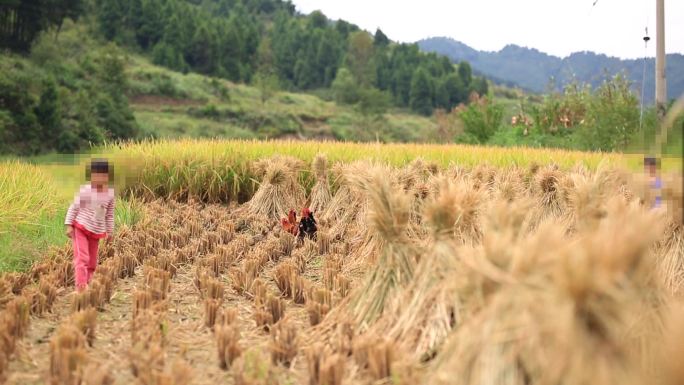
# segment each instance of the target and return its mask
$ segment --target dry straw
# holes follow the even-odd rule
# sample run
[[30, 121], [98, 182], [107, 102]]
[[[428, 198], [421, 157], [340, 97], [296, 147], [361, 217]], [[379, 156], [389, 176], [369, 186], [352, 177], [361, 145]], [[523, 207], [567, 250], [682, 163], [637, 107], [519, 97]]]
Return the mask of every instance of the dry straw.
[[283, 319], [275, 325], [275, 327], [271, 329], [271, 338], [269, 348], [271, 355], [272, 361], [274, 364], [278, 363], [288, 367], [290, 366], [298, 351], [297, 329], [288, 319]]
[[242, 348], [240, 344], [240, 334], [237, 326], [227, 325], [221, 325], [216, 327], [216, 335], [219, 365], [222, 369], [226, 370], [230, 368], [232, 364], [242, 353]]
[[567, 384], [608, 383], [635, 384], [644, 383], [644, 356], [659, 340], [652, 337], [659, 324], [658, 317], [646, 316], [657, 313], [660, 286], [653, 279], [653, 268], [648, 251], [662, 230], [655, 216], [618, 200], [608, 205], [608, 214], [595, 230], [578, 233], [575, 242], [565, 243], [562, 228], [548, 228], [523, 243], [518, 255], [514, 255], [511, 269], [514, 279], [502, 282], [504, 286], [493, 294], [482, 311], [467, 320], [451, 337], [438, 357], [433, 373], [428, 379], [431, 383], [476, 384], [504, 381], [509, 384], [538, 384], [563, 383]]
[[380, 258], [368, 275], [351, 296], [349, 310], [358, 324], [363, 327], [367, 327], [381, 316], [387, 304], [412, 278], [415, 266], [417, 251], [406, 235], [409, 214], [408, 197], [403, 192], [399, 192], [390, 185], [386, 175], [381, 172], [376, 172], [367, 186], [369, 192], [371, 205], [368, 216], [369, 226], [374, 236], [381, 240]]
[[327, 158], [322, 154], [318, 154], [314, 159], [312, 165], [312, 169], [316, 179], [316, 182], [311, 191], [309, 199], [310, 202], [309, 207], [314, 214], [323, 213], [332, 199], [328, 178], [327, 167]]
[[287, 163], [279, 159], [274, 159], [266, 162], [264, 176], [258, 190], [247, 204], [247, 209], [249, 214], [277, 220], [288, 215], [289, 210], [302, 205], [304, 201], [304, 195], [303, 188], [298, 184], [297, 177], [298, 171], [289, 166]]

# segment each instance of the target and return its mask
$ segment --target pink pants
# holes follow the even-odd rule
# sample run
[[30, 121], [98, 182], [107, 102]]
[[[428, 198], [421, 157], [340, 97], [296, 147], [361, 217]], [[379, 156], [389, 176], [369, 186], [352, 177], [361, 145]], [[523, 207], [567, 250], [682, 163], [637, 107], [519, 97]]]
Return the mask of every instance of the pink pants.
[[95, 238], [90, 236], [80, 229], [74, 226], [73, 233], [74, 266], [76, 289], [84, 289], [90, 281], [95, 271], [97, 264], [97, 258], [99, 238]]

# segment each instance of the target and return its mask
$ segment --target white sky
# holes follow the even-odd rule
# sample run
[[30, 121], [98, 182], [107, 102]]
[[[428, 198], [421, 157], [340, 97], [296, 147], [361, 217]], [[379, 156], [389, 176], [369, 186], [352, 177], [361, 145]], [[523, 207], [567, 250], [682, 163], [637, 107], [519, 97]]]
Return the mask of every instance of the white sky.
[[[300, 12], [307, 13], [319, 9], [331, 19], [344, 19], [372, 32], [379, 26], [393, 41], [412, 42], [428, 37], [441, 36], [451, 37], [479, 50], [496, 51], [510, 43], [537, 49], [550, 54], [563, 57], [578, 51], [592, 51], [622, 58], [635, 58], [644, 56], [643, 29], [647, 25], [652, 39], [648, 46], [648, 56], [655, 56], [655, 0], [599, 0], [593, 8], [593, 0], [292, 0]], [[684, 0], [665, 0], [666, 22], [666, 52], [671, 53], [684, 53]]]

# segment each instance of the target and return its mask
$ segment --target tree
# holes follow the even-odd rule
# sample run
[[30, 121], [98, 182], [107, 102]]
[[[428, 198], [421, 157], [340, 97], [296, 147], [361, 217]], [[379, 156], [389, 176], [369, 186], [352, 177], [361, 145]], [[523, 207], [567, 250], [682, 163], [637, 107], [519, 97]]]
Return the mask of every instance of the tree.
[[328, 20], [326, 16], [319, 10], [317, 10], [312, 12], [309, 16], [310, 25], [313, 29], [320, 28], [326, 28]]
[[255, 76], [253, 80], [254, 85], [258, 88], [262, 105], [265, 105], [267, 101], [277, 92], [278, 88], [278, 79], [276, 75], [272, 73], [262, 72], [258, 72]]
[[459, 63], [458, 68], [458, 72], [461, 79], [461, 80], [465, 86], [465, 87], [469, 87], [471, 83], [472, 79], [472, 71], [471, 67], [469, 63], [465, 61], [463, 61]]
[[375, 33], [374, 38], [374, 45], [377, 47], [385, 47], [389, 45], [390, 41], [388, 37], [378, 28]]
[[353, 104], [358, 102], [360, 98], [359, 92], [359, 88], [351, 72], [346, 68], [340, 68], [337, 72], [337, 76], [332, 84], [332, 88], [336, 102], [343, 104]]
[[39, 123], [43, 130], [43, 134], [45, 141], [55, 142], [61, 133], [61, 117], [59, 96], [56, 82], [50, 78], [44, 82], [44, 89], [41, 95], [39, 103], [35, 109], [35, 114]]
[[340, 50], [337, 44], [337, 34], [332, 30], [326, 30], [322, 35], [317, 50], [316, 61], [320, 78], [322, 83], [321, 85], [325, 87], [329, 87], [335, 77], [340, 60]]
[[384, 114], [390, 106], [390, 98], [388, 94], [375, 88], [363, 88], [359, 93], [359, 100], [357, 108], [364, 116], [376, 116]]
[[374, 82], [375, 72], [373, 66], [372, 59], [374, 52], [373, 41], [368, 33], [364, 31], [359, 31], [351, 34], [349, 38], [349, 43], [346, 60], [347, 66], [355, 77], [359, 85], [364, 86], [369, 86]]
[[430, 79], [426, 71], [420, 66], [414, 73], [411, 81], [410, 102], [410, 106], [412, 110], [420, 114], [428, 116], [432, 113], [433, 106]]
[[64, 19], [69, 18], [76, 22], [83, 13], [85, 9], [84, 0], [49, 0], [48, 3], [49, 10], [47, 11], [49, 23], [56, 27], [55, 35], [55, 39], [57, 39], [63, 25]]
[[498, 130], [502, 123], [503, 113], [503, 106], [490, 100], [488, 97], [480, 97], [476, 94], [473, 94], [469, 105], [462, 110], [459, 115], [464, 124], [464, 130], [466, 135], [465, 142], [472, 142], [482, 144], [486, 143]]
[[262, 73], [272, 74], [276, 72], [275, 63], [275, 58], [272, 47], [271, 38], [268, 36], [266, 36], [261, 39], [257, 51], [257, 70]]
[[458, 105], [467, 101], [468, 91], [464, 84], [459, 75], [453, 73], [446, 76], [443, 83], [446, 92], [448, 96], [448, 105], [446, 106], [448, 110]]

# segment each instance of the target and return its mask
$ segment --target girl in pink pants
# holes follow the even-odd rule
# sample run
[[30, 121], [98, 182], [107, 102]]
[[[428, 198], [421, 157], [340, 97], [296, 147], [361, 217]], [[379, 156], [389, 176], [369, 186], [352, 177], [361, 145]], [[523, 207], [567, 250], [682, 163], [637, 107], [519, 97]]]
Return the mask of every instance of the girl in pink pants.
[[67, 235], [73, 240], [75, 280], [77, 290], [83, 290], [89, 283], [95, 271], [97, 264], [98, 242], [105, 237], [110, 242], [114, 228], [114, 190], [108, 186], [112, 172], [107, 160], [98, 160], [92, 162], [87, 170], [90, 178], [90, 184], [81, 186], [80, 190], [68, 210], [65, 221]]

